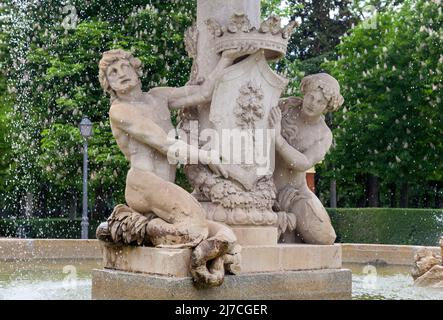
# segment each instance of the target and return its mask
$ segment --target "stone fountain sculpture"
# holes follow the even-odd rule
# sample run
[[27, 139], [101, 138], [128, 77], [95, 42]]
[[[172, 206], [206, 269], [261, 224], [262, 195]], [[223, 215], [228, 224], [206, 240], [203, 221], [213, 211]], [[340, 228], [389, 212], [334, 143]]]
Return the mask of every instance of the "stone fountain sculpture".
[[327, 212], [320, 201], [312, 191], [308, 188], [306, 180], [306, 171], [324, 158], [332, 143], [332, 135], [331, 131], [324, 121], [323, 113], [336, 111], [343, 104], [344, 100], [340, 93], [340, 87], [337, 81], [328, 74], [322, 73], [308, 76], [302, 79], [300, 91], [304, 94], [304, 98], [292, 97], [281, 99], [278, 106], [271, 111], [270, 120], [270, 126], [276, 130], [276, 164], [273, 176], [278, 192], [277, 201], [275, 206], [279, 213], [279, 232], [285, 242], [295, 242], [296, 236], [302, 241], [308, 243], [330, 245], [334, 243], [336, 235]]
[[443, 236], [442, 236], [439, 243], [440, 247], [440, 254], [438, 254], [432, 250], [428, 248], [424, 248], [417, 252], [414, 257], [414, 267], [411, 273], [414, 280], [414, 286], [425, 287], [439, 288], [443, 289]]
[[[100, 64], [100, 80], [103, 87], [111, 96], [110, 120], [114, 136], [120, 148], [132, 165], [126, 180], [126, 204], [117, 206], [108, 221], [98, 228], [96, 236], [103, 241], [104, 269], [93, 271], [92, 298], [182, 299], [347, 298], [351, 296], [351, 272], [341, 268], [341, 246], [333, 245], [335, 234], [325, 210], [316, 196], [306, 190], [304, 171], [322, 159], [330, 146], [332, 135], [323, 122], [322, 112], [336, 110], [343, 103], [338, 84], [332, 77], [322, 74], [305, 78], [302, 83], [303, 101], [296, 98], [279, 99], [289, 81], [273, 71], [268, 63], [284, 56], [295, 22], [282, 26], [277, 16], [260, 21], [260, 0], [197, 0], [197, 23], [185, 33], [186, 50], [193, 61], [190, 82], [183, 88], [155, 88], [147, 93], [142, 92], [137, 74], [141, 63], [129, 53], [118, 50], [105, 53]], [[173, 183], [177, 161], [185, 164], [185, 172], [194, 189], [191, 195]], [[305, 243], [322, 244], [277, 244], [279, 234], [292, 233], [295, 229]], [[172, 128], [169, 108], [181, 109], [178, 135]], [[191, 286], [190, 277], [199, 286]], [[225, 276], [226, 271], [234, 275]]]
[[[139, 76], [141, 72], [141, 61], [127, 52], [118, 49], [105, 52], [99, 64], [99, 79], [104, 90], [110, 94], [112, 103], [109, 113], [112, 131], [118, 145], [131, 165], [127, 175], [125, 197], [127, 205], [118, 205], [106, 223], [101, 224], [97, 231], [98, 239], [118, 244], [152, 245], [165, 248], [193, 248], [191, 271], [196, 282], [211, 285], [219, 285], [223, 280], [224, 272], [223, 265], [233, 263], [236, 238], [230, 229], [221, 224], [206, 220], [203, 208], [188, 192], [174, 184], [175, 176], [175, 166], [171, 164], [171, 149], [186, 149], [201, 162], [208, 163], [215, 175], [220, 175], [223, 169], [211, 160], [214, 155], [209, 151], [199, 150], [185, 144], [181, 140], [171, 139], [168, 135], [173, 129], [169, 108], [182, 107], [196, 103], [202, 103], [210, 99], [214, 81], [222, 70], [233, 62], [235, 50], [225, 51], [219, 63], [203, 85], [178, 88], [155, 88], [146, 93], [142, 91]], [[206, 266], [209, 260], [215, 260], [210, 273]], [[179, 151], [178, 156], [188, 154]], [[232, 256], [227, 259], [226, 254]]]

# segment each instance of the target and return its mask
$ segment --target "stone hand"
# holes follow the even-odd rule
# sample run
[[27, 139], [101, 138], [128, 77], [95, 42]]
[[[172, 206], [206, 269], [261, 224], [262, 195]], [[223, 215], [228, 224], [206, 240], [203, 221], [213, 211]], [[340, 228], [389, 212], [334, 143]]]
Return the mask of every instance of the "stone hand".
[[271, 109], [271, 111], [269, 117], [269, 128], [271, 129], [275, 129], [275, 137], [278, 138], [281, 136], [281, 124], [282, 116], [280, 108], [278, 106]]
[[230, 177], [229, 176], [227, 172], [224, 167], [220, 164], [209, 163], [208, 165], [211, 170], [212, 171], [216, 174], [222, 176], [226, 179]]
[[219, 164], [209, 163], [208, 165], [211, 170], [212, 171], [216, 174], [220, 176], [223, 176], [226, 180], [229, 176], [227, 172], [223, 167], [221, 164]]
[[295, 199], [300, 199], [301, 197], [299, 190], [294, 188], [285, 188], [279, 193], [278, 197], [278, 201], [280, 208], [284, 208], [286, 211], [286, 209], [291, 207], [292, 203]]
[[253, 54], [259, 50], [258, 48], [253, 45], [243, 45], [237, 48], [231, 49], [230, 49], [223, 51], [222, 56], [224, 58], [226, 58], [232, 61], [236, 60], [236, 59], [244, 56]]

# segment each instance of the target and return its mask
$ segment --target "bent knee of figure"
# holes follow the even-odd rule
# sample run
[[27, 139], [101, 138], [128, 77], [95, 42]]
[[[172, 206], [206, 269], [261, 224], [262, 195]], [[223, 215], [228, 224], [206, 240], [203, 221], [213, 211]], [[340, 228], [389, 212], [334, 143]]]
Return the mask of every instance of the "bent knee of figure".
[[125, 196], [127, 204], [135, 210], [143, 214], [151, 211], [169, 223], [175, 223], [190, 219], [196, 222], [205, 220], [205, 212], [197, 200], [188, 192], [175, 184], [161, 178], [152, 173], [135, 169], [131, 169], [127, 177]]
[[[131, 168], [127, 175], [125, 193], [125, 200], [129, 207], [140, 213], [144, 214], [148, 213], [152, 211], [152, 204], [149, 198], [152, 194], [154, 190], [152, 190], [152, 179], [154, 175], [150, 173], [135, 169]], [[156, 190], [162, 190], [160, 188]]]
[[334, 243], [336, 238], [336, 234], [328, 214], [323, 206], [316, 196], [314, 195], [309, 199], [303, 200], [299, 202], [296, 208], [293, 209], [297, 211], [297, 230], [304, 242], [312, 244], [317, 244], [330, 245]]
[[142, 214], [146, 214], [152, 212], [151, 207], [151, 203], [144, 197], [142, 192], [141, 192], [137, 189], [132, 188], [129, 184], [126, 185], [125, 194], [125, 199], [128, 206], [134, 210]]
[[172, 224], [165, 221], [162, 219], [158, 218], [153, 220], [148, 224], [147, 231], [151, 241], [156, 246], [170, 246], [193, 247], [208, 237], [208, 227], [204, 224]]
[[330, 225], [323, 225], [318, 227], [313, 230], [306, 231], [301, 233], [302, 238], [306, 243], [313, 244], [326, 245], [330, 245], [334, 244], [336, 238], [336, 234], [334, 229], [333, 229], [332, 225], [328, 224]]
[[299, 234], [305, 243], [314, 244], [330, 245], [334, 243], [336, 238], [336, 234], [328, 216], [324, 216], [322, 220], [318, 219], [318, 217], [314, 217], [312, 211], [308, 214], [302, 215], [298, 217], [296, 230]]

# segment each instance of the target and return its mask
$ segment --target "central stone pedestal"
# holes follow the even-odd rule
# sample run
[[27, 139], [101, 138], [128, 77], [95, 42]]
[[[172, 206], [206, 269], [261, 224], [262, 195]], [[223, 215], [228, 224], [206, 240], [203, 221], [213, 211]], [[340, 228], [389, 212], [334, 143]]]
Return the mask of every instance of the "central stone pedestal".
[[335, 269], [304, 271], [294, 271], [263, 273], [255, 273], [236, 275], [226, 275], [223, 284], [219, 287], [204, 289], [196, 289], [192, 283], [191, 278], [182, 278], [151, 275], [104, 269], [104, 270], [93, 270], [92, 299], [122, 299], [177, 300], [244, 300], [265, 299], [269, 300], [276, 299], [351, 299], [351, 271], [346, 269]]
[[191, 249], [166, 249], [162, 248], [119, 246], [102, 242], [104, 270], [93, 270], [92, 299], [99, 299], [351, 299], [351, 274], [349, 270], [342, 269], [341, 245], [276, 244], [276, 228], [237, 227], [233, 228], [241, 245], [240, 273], [236, 275], [227, 275], [222, 286], [208, 289], [196, 289], [189, 272]]
[[[331, 269], [340, 269], [342, 264], [341, 253], [341, 245], [335, 245], [278, 244], [280, 245], [252, 246], [242, 246], [241, 253], [240, 273], [273, 272], [288, 271]], [[189, 269], [191, 253], [191, 249], [168, 249], [148, 247], [141, 247], [119, 246], [108, 244], [103, 244], [103, 263], [105, 268], [110, 269], [159, 275], [165, 276], [184, 277], [190, 276]]]

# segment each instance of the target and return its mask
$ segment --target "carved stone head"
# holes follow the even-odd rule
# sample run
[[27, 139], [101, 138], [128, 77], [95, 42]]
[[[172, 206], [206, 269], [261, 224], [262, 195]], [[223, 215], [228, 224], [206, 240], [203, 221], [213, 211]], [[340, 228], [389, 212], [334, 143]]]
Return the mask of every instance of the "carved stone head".
[[130, 53], [120, 49], [116, 49], [104, 52], [102, 58], [99, 63], [99, 80], [101, 85], [105, 92], [109, 93], [111, 97], [111, 101], [115, 99], [119, 94], [126, 93], [130, 91], [134, 88], [141, 85], [139, 78], [142, 73], [141, 68], [142, 62], [137, 58], [136, 58]]
[[335, 111], [343, 104], [344, 100], [340, 92], [340, 87], [338, 81], [327, 73], [318, 73], [302, 78], [300, 89], [304, 96], [303, 103], [303, 112], [310, 116], [316, 116], [331, 111]]

